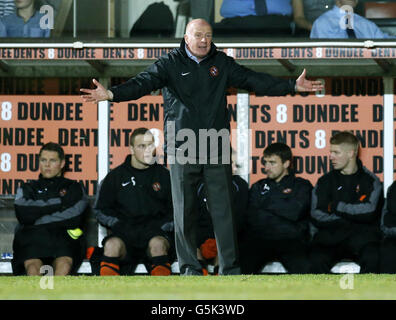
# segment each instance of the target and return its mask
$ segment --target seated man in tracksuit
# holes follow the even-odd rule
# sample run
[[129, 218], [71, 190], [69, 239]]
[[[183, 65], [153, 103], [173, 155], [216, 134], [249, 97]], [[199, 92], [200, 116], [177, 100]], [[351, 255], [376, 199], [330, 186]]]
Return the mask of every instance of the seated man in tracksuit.
[[[198, 187], [198, 216], [197, 221], [198, 225], [197, 234], [197, 252], [198, 258], [203, 268], [204, 275], [208, 275], [207, 268], [208, 263], [215, 265], [213, 274], [218, 274], [218, 261], [217, 248], [213, 226], [211, 217], [207, 203], [207, 194], [204, 182], [201, 182]], [[236, 219], [236, 224], [238, 239], [239, 242], [242, 237], [243, 239], [246, 223], [246, 216], [248, 201], [248, 191], [249, 187], [247, 182], [238, 175], [238, 166], [236, 156], [237, 156], [236, 152], [232, 149], [232, 180], [233, 208]]]
[[100, 275], [115, 275], [132, 273], [138, 263], [143, 262], [151, 275], [171, 275], [171, 263], [174, 258], [173, 241], [173, 210], [171, 193], [170, 176], [167, 168], [154, 162], [155, 145], [152, 133], [147, 128], [138, 128], [133, 131], [130, 137], [130, 150], [131, 154], [126, 157], [124, 163], [109, 172], [101, 184], [98, 193], [94, 209], [98, 222], [112, 231], [103, 241], [103, 254], [100, 260]]
[[384, 206], [382, 212], [381, 223], [381, 227], [383, 234], [383, 240], [381, 245], [380, 256], [380, 273], [385, 273], [396, 274], [396, 182], [393, 182], [391, 186], [387, 189], [387, 195]]
[[360, 265], [362, 273], [378, 273], [379, 251], [379, 246], [381, 238], [379, 218], [382, 204], [382, 185], [378, 178], [364, 166], [358, 158], [359, 140], [350, 132], [344, 131], [336, 134], [330, 139], [330, 159], [333, 169], [319, 179], [312, 193], [311, 221], [314, 228], [310, 258], [313, 273], [329, 273], [334, 265], [342, 259], [350, 259]]
[[264, 161], [267, 177], [253, 184], [249, 192], [249, 204], [246, 236], [240, 249], [241, 259], [241, 269], [244, 274], [254, 274], [259, 273], [265, 264], [271, 261], [280, 261], [289, 273], [309, 273], [307, 242], [309, 240], [308, 223], [312, 186], [308, 180], [295, 176], [291, 169], [292, 157], [291, 149], [283, 143], [273, 143], [264, 150]]
[[65, 276], [76, 272], [85, 255], [85, 238], [83, 234], [83, 227], [88, 200], [82, 187], [78, 182], [63, 177], [65, 162], [65, 155], [62, 147], [58, 144], [50, 142], [44, 145], [39, 151], [39, 168], [40, 172], [39, 179], [26, 183], [22, 187], [18, 188], [14, 203], [16, 216], [19, 223], [17, 226], [13, 243], [13, 255], [12, 266], [14, 275], [33, 275], [37, 276], [41, 274], [40, 268], [44, 265], [53, 265], [55, 275]]

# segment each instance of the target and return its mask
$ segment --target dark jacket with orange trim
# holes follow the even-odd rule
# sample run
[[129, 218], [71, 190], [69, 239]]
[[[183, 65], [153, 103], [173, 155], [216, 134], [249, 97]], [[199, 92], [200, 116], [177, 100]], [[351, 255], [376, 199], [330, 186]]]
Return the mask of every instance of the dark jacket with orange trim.
[[74, 229], [82, 226], [84, 222], [84, 214], [88, 204], [88, 199], [81, 185], [76, 181], [61, 177], [56, 177], [49, 179], [44, 178], [40, 175], [38, 180], [34, 180], [25, 184], [20, 188], [18, 188], [14, 204], [16, 216], [21, 227], [25, 229], [28, 228], [35, 228], [46, 227], [55, 228]]
[[[226, 95], [227, 88], [231, 87], [243, 89], [254, 92], [258, 95], [281, 96], [294, 92], [295, 80], [286, 80], [273, 77], [268, 74], [256, 72], [238, 64], [234, 59], [221, 51], [212, 43], [208, 56], [198, 64], [188, 57], [185, 48], [185, 42], [183, 39], [179, 48], [173, 50], [168, 54], [160, 58], [144, 71], [120, 85], [111, 88], [114, 102], [135, 100], [156, 90], [163, 88], [164, 106], [164, 118], [165, 150], [169, 154], [186, 141], [167, 141], [168, 137], [174, 139], [174, 135], [181, 129], [192, 129], [198, 138], [200, 129], [214, 129], [218, 132], [222, 129], [230, 129]], [[171, 124], [175, 125], [172, 130], [170, 128]]]
[[313, 241], [320, 244], [329, 245], [335, 245], [340, 243], [353, 234], [356, 238], [362, 237], [359, 241], [364, 242], [377, 241], [380, 237], [380, 213], [383, 202], [383, 190], [381, 182], [375, 175], [362, 165], [361, 160], [357, 160], [358, 169], [356, 173], [349, 175], [344, 175], [338, 170], [333, 170], [321, 177], [318, 181], [312, 193], [311, 221], [314, 227], [314, 234]]
[[248, 228], [248, 233], [264, 239], [276, 240], [293, 239], [308, 240], [309, 235], [308, 230], [309, 212], [310, 208], [312, 185], [308, 180], [295, 176], [292, 171], [278, 182], [268, 178], [260, 180], [253, 185], [249, 191]]
[[128, 155], [123, 163], [108, 173], [99, 186], [94, 207], [94, 212], [99, 223], [114, 230], [114, 228], [121, 228], [133, 225], [137, 226], [148, 222], [154, 219], [165, 223], [173, 221], [173, 209], [171, 193], [170, 177], [168, 169], [162, 165], [154, 164], [145, 169], [137, 169], [131, 166], [131, 155]]

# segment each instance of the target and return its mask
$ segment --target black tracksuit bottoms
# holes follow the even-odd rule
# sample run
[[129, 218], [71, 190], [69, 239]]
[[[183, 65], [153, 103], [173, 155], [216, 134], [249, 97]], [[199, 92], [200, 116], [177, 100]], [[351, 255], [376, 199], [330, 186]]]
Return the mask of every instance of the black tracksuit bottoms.
[[392, 238], [385, 238], [381, 244], [380, 253], [380, 268], [379, 266], [380, 271], [378, 272], [382, 273], [395, 274], [396, 272], [396, 239]]
[[262, 269], [268, 262], [276, 261], [280, 261], [289, 274], [304, 274], [310, 272], [310, 266], [308, 258], [308, 247], [306, 242], [300, 239], [264, 239], [257, 235], [249, 234], [241, 243], [240, 248], [241, 274], [260, 274]]
[[344, 259], [349, 259], [360, 265], [360, 273], [379, 273], [380, 242], [375, 240], [364, 242], [361, 241], [361, 235], [352, 235], [335, 245], [325, 245], [316, 243], [314, 237], [312, 244], [310, 254], [311, 268], [311, 272], [320, 274], [329, 273], [334, 265]]

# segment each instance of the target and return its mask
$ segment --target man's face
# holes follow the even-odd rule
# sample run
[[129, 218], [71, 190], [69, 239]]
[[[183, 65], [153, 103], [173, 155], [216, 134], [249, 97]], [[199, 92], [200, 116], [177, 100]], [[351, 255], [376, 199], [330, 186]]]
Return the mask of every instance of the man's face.
[[193, 55], [198, 58], [203, 58], [208, 55], [211, 47], [212, 37], [212, 29], [210, 25], [202, 21], [196, 21], [187, 27], [186, 33], [184, 37], [186, 43], [188, 48]]
[[335, 170], [342, 170], [346, 168], [351, 158], [354, 157], [354, 152], [352, 147], [344, 143], [342, 143], [338, 145], [331, 144], [330, 147], [330, 160]]
[[135, 137], [133, 146], [130, 146], [131, 153], [134, 158], [135, 158], [137, 162], [143, 165], [148, 165], [152, 164], [154, 155], [155, 153], [155, 142], [154, 137], [149, 131], [145, 134], [139, 135]]
[[40, 172], [44, 178], [51, 178], [59, 176], [61, 176], [62, 172], [62, 170], [65, 164], [65, 160], [61, 160], [59, 157], [58, 152], [54, 151], [43, 150], [39, 158], [39, 166]]
[[279, 182], [284, 176], [288, 174], [288, 169], [290, 165], [290, 161], [288, 160], [283, 163], [280, 157], [276, 155], [272, 155], [270, 156], [264, 156], [264, 164], [266, 173], [268, 178], [277, 181], [275, 182]]
[[22, 9], [26, 8], [30, 6], [34, 3], [34, 0], [15, 0], [15, 5], [17, 9]]

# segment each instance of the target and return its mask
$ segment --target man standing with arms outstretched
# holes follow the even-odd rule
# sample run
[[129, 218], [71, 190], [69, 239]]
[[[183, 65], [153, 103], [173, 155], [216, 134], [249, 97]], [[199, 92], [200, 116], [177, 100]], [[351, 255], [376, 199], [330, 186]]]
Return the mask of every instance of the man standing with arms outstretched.
[[[255, 72], [236, 63], [234, 59], [217, 49], [212, 40], [212, 28], [204, 19], [194, 19], [187, 26], [185, 35], [179, 48], [162, 57], [144, 71], [120, 85], [107, 90], [95, 80], [96, 89], [80, 89], [85, 94], [81, 97], [87, 102], [96, 102], [107, 100], [117, 102], [137, 99], [163, 87], [164, 106], [165, 148], [170, 165], [175, 228], [175, 243], [181, 275], [202, 275], [202, 269], [196, 255], [196, 225], [195, 220], [198, 182], [204, 179], [207, 188], [209, 209], [211, 213], [218, 250], [220, 275], [231, 275], [240, 273], [238, 252], [233, 211], [231, 203], [232, 192], [231, 185], [231, 157], [229, 139], [229, 121], [227, 108], [226, 91], [229, 87], [241, 88], [260, 95], [280, 96], [297, 91], [314, 91], [323, 89], [320, 82], [306, 80], [304, 71], [296, 81], [278, 79], [264, 73]], [[203, 155], [201, 151], [207, 151], [207, 139], [199, 139], [198, 146], [193, 143], [202, 131], [218, 132], [228, 131], [228, 136], [222, 135], [221, 144], [228, 146], [219, 151], [220, 136], [216, 133], [217, 142], [210, 143], [209, 154]], [[188, 138], [179, 142], [174, 138]], [[194, 153], [199, 148], [199, 155]], [[186, 158], [185, 151], [189, 151]]]

